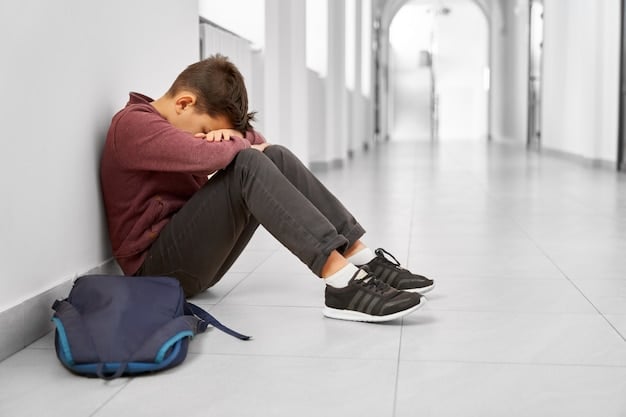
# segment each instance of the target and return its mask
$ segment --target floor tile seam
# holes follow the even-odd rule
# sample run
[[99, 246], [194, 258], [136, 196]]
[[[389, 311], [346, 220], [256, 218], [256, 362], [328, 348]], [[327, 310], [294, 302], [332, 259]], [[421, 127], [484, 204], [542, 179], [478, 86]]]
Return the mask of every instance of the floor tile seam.
[[359, 357], [343, 355], [333, 355], [329, 356], [317, 355], [277, 354], [267, 353], [257, 353], [259, 354], [248, 353], [228, 352], [230, 353], [218, 352], [195, 352], [189, 352], [188, 355], [193, 355], [201, 357], [226, 357], [259, 358], [288, 359], [304, 359], [327, 360], [348, 360], [356, 362], [387, 362], [397, 367], [398, 362], [398, 358], [394, 357], [385, 358], [375, 357]]
[[266, 258], [260, 263], [251, 271], [247, 272], [244, 278], [243, 278], [221, 297], [217, 301], [215, 304], [216, 305], [220, 304], [225, 298], [229, 295], [245, 281], [256, 271], [272, 257], [276, 252], [277, 251], [272, 251], [272, 254], [270, 255]]
[[[520, 223], [517, 219], [514, 212], [509, 210], [505, 210], [502, 214], [502, 218], [514, 225], [516, 230], [520, 232], [524, 235], [536, 246], [536, 243]], [[490, 190], [488, 184], [484, 182], [483, 186], [487, 195], [488, 196], [495, 199], [496, 201], [500, 201], [501, 199], [500, 193], [493, 190]], [[493, 145], [493, 142], [488, 144]], [[524, 155], [527, 156], [526, 152]]]
[[587, 281], [591, 282], [592, 281], [611, 281], [626, 282], [626, 273], [624, 276], [617, 278], [608, 278], [602, 277], [597, 279], [583, 278], [572, 278], [570, 279], [574, 282]]
[[[320, 305], [286, 305], [266, 304], [244, 303], [222, 303], [218, 306], [223, 307], [256, 307], [279, 308], [286, 308], [309, 309], [313, 309], [322, 310], [324, 306]], [[213, 307], [217, 306], [216, 303]]]
[[[257, 277], [274, 276], [278, 274], [289, 274], [290, 277], [297, 277], [297, 279], [304, 278], [302, 279], [308, 278], [315, 277], [313, 278], [320, 279], [314, 275], [311, 271], [259, 271], [257, 267], [254, 272], [250, 272], [249, 275], [253, 275], [253, 274]], [[249, 278], [247, 275], [245, 279]], [[259, 269], [261, 266], [259, 264]]]
[[626, 365], [588, 364], [590, 363], [565, 363], [543, 362], [526, 362], [504, 361], [482, 361], [478, 360], [474, 361], [466, 360], [436, 359], [420, 359], [400, 358], [399, 361], [400, 365], [408, 363], [421, 363], [444, 364], [457, 364], [480, 365], [497, 365], [520, 366], [542, 367], [585, 368], [608, 369], [621, 369], [626, 370]]
[[622, 333], [610, 320], [606, 315], [602, 314], [603, 317], [606, 321], [625, 342], [626, 342], [626, 334], [622, 334]]
[[610, 321], [604, 314], [589, 298], [576, 283], [575, 281], [571, 279], [568, 275], [557, 263], [536, 240], [522, 227], [522, 229], [536, 246], [538, 249], [549, 261], [563, 276], [581, 295], [597, 312], [605, 321], [617, 334], [625, 343], [626, 341], [626, 335], [622, 334]]
[[411, 239], [415, 238], [424, 240], [424, 242], [434, 242], [432, 241], [447, 242], [454, 240], [460, 242], [478, 243], [489, 242], [497, 242], [492, 244], [505, 245], [521, 244], [528, 241], [527, 236], [501, 237], [495, 237], [490, 232], [480, 233], [442, 233], [430, 232], [424, 233], [420, 231], [413, 232], [408, 235]]
[[[508, 249], [504, 250], [489, 250], [487, 249], [478, 251], [456, 250], [446, 250], [446, 256], [455, 257], [488, 257], [492, 256], [503, 257], [511, 257], [521, 253], [522, 255], [534, 256], [541, 255], [542, 252], [533, 244], [532, 251], [525, 249], [521, 251], [519, 250]], [[438, 251], [430, 250], [427, 251], [423, 250], [416, 250], [411, 253], [413, 257], [419, 256], [422, 257], [435, 257], [440, 256], [443, 249]]]
[[508, 283], [512, 281], [517, 281], [524, 282], [535, 281], [539, 282], [546, 281], [563, 282], [565, 278], [563, 276], [555, 277], [533, 277], [529, 278], [511, 277], [507, 277], [506, 275], [494, 276], [483, 276], [472, 274], [472, 277], [462, 277], [459, 273], [459, 275], [454, 274], [453, 276], [448, 276], [446, 273], [446, 281], [468, 281], [472, 280], [489, 281], [496, 281], [501, 282]]
[[28, 346], [22, 349], [23, 350], [27, 350], [46, 351], [51, 351], [55, 350], [55, 348], [52, 344], [51, 346], [38, 346], [34, 347], [32, 346]]
[[[432, 308], [429, 306], [421, 312], [437, 314], [438, 312], [451, 313], [458, 313], [476, 315], [494, 314], [514, 316], [544, 317], [546, 316], [559, 317], [569, 317], [573, 316], [580, 317], [595, 317], [602, 316], [606, 319], [601, 313], [595, 312], [558, 312], [554, 311], [550, 312], [536, 311], [514, 311], [492, 310], [447, 309], [441, 308]], [[322, 307], [298, 306], [252, 305], [228, 305], [224, 304], [223, 306], [244, 307], [256, 307], [278, 309], [293, 308], [313, 310], [322, 310]], [[401, 332], [407, 324], [402, 323], [372, 324], [376, 326], [400, 326]], [[25, 349], [35, 349], [44, 350], [55, 349], [52, 347], [28, 347]], [[622, 316], [626, 317], [626, 314], [622, 313], [611, 314], [611, 316]], [[320, 316], [319, 318], [323, 320], [333, 320]], [[355, 323], [359, 325], [364, 323]], [[410, 327], [414, 324], [408, 324]]]
[[[523, 311], [501, 310], [486, 309], [484, 310], [475, 309], [445, 308], [433, 308], [430, 303], [434, 303], [438, 301], [429, 299], [429, 303], [423, 311], [424, 312], [447, 312], [470, 313], [499, 313], [517, 315], [521, 314], [526, 315], [558, 315], [567, 316], [571, 315], [586, 316], [596, 316], [605, 314], [619, 316], [626, 316], [626, 313], [604, 313], [596, 311], [594, 312], [568, 311]], [[315, 306], [264, 305], [258, 304], [222, 304], [225, 306], [258, 307], [265, 308], [265, 307], [278, 309], [283, 308], [292, 308], [318, 310], [324, 309], [323, 307]], [[374, 324], [378, 326], [382, 324]]]
[[590, 312], [572, 311], [574, 312], [560, 311], [528, 311], [485, 309], [478, 309], [438, 308], [429, 306], [429, 308], [422, 311], [437, 312], [448, 312], [471, 313], [486, 313], [509, 314], [529, 314], [546, 316], [544, 315], [581, 316], [587, 315], [590, 316], [598, 316], [599, 314]]
[[116, 397], [125, 389], [128, 387], [135, 378], [133, 377], [126, 377], [127, 381], [117, 390], [101, 404], [91, 413], [90, 412], [89, 417], [96, 417], [100, 411], [104, 409], [106, 406], [108, 404]]
[[[457, 223], [453, 215], [448, 216], [442, 216], [438, 219], [438, 223], [432, 223], [431, 229], [426, 229], [422, 234], [421, 223], [416, 225], [416, 229], [412, 229], [407, 232], [408, 236], [412, 237], [422, 237], [434, 241], [447, 241], [453, 239], [463, 242], [494, 242], [498, 244], [509, 244], [509, 245], [525, 243], [529, 240], [528, 234], [516, 224], [512, 217], [507, 217], [506, 224], [516, 228], [513, 233], [509, 231], [505, 231], [498, 233], [497, 229], [503, 226], [492, 221], [488, 221], [481, 224], [482, 229], [474, 230], [466, 230], [466, 222]], [[469, 217], [467, 221], [469, 221], [476, 216], [483, 216], [485, 213], [485, 209], [480, 212], [476, 212], [475, 216]], [[435, 228], [441, 226], [442, 231], [438, 232]], [[445, 221], [448, 225], [440, 226]], [[478, 227], [473, 224], [472, 227]], [[504, 224], [504, 222], [499, 223]]]
[[190, 300], [188, 301], [199, 306], [209, 306], [212, 308], [221, 303], [224, 299], [226, 297], [231, 294], [234, 289], [236, 288], [244, 281], [249, 277], [248, 273], [242, 280], [236, 284], [229, 290], [215, 301], [210, 303], [203, 303], [202, 301], [198, 301]]
[[530, 231], [527, 230], [525, 226], [520, 223], [519, 219], [517, 219], [515, 215], [511, 215], [511, 219], [517, 226], [527, 238], [533, 245], [543, 256], [549, 260], [552, 265], [556, 267], [559, 272], [566, 278], [569, 280], [569, 278], [566, 273], [562, 270], [548, 254], [545, 249], [542, 245], [537, 239], [537, 238], [532, 235]]
[[590, 214], [591, 216], [614, 217], [610, 215], [604, 215], [600, 212], [598, 212], [595, 206], [589, 204], [589, 199], [578, 194], [570, 190], [566, 193], [568, 193], [568, 197], [575, 201], [587, 210], [590, 210]]
[[[478, 188], [482, 189], [486, 196], [489, 196], [499, 198], [489, 187], [488, 182], [484, 181], [481, 177], [482, 172], [476, 173], [476, 170], [468, 168], [468, 174], [472, 177], [472, 182], [476, 183]], [[488, 147], [492, 146], [495, 144], [492, 142], [487, 142]], [[482, 209], [481, 212], [485, 212]], [[510, 216], [504, 216], [508, 218]]]
[[[493, 313], [513, 315], [543, 316], [548, 315], [573, 316], [571, 315], [580, 316], [588, 316], [593, 317], [602, 316], [602, 314], [596, 310], [596, 313], [590, 312], [541, 312], [519, 311], [481, 311], [462, 309], [440, 309], [434, 310], [427, 307], [421, 311], [426, 312], [434, 312], [438, 311], [440, 312], [469, 313]], [[433, 303], [437, 301], [429, 301]]]
[[402, 324], [400, 328], [399, 341], [398, 345], [396, 366], [395, 370], [394, 389], [394, 393], [392, 409], [392, 416], [396, 416], [397, 412], [398, 396], [398, 388], [399, 384], [400, 372], [401, 361], [400, 361], [402, 354], [402, 350], [403, 342], [402, 344], [404, 325], [404, 317], [401, 321]]
[[576, 283], [576, 282], [569, 277], [550, 256], [546, 253], [545, 255], [570, 283], [588, 302], [598, 313], [605, 321], [617, 334], [625, 343], [626, 341], [626, 335], [622, 334], [617, 328], [606, 316], [595, 303], [593, 303], [580, 287]]

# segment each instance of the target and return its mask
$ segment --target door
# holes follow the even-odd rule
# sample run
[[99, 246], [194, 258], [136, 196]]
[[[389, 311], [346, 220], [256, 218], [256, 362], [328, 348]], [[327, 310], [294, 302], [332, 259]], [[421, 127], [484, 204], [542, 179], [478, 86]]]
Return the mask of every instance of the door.
[[618, 151], [617, 160], [617, 169], [624, 172], [626, 169], [626, 115], [626, 10], [626, 0], [622, 0], [621, 23], [621, 48], [620, 71], [620, 86], [619, 109]]
[[529, 71], [528, 94], [528, 114], [527, 143], [530, 148], [539, 148], [541, 144], [541, 76], [543, 45], [543, 0], [530, 0], [529, 5]]

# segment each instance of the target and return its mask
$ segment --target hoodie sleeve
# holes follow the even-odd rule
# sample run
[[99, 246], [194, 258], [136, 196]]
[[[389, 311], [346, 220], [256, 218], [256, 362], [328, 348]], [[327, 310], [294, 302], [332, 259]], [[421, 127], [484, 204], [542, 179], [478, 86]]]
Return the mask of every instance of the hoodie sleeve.
[[137, 170], [176, 172], [182, 172], [201, 176], [208, 175], [227, 166], [233, 159], [238, 152], [251, 146], [249, 141], [238, 137], [234, 137], [227, 141], [215, 142], [209, 142], [201, 138], [197, 138], [192, 134], [176, 128], [146, 105], [129, 106], [126, 110], [117, 115], [112, 131], [113, 138], [113, 148], [121, 165], [128, 169]]
[[260, 132], [254, 130], [250, 130], [246, 132], [245, 139], [249, 141], [251, 145], [255, 145], [263, 143], [267, 142], [266, 141], [264, 137]]

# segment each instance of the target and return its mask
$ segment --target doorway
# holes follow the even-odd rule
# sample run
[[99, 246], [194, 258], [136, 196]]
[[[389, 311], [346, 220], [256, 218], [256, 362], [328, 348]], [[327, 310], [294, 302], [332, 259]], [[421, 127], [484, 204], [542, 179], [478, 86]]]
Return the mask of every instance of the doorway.
[[413, 0], [404, 4], [394, 16], [389, 25], [389, 96], [387, 109], [388, 130], [392, 141], [405, 141], [486, 140], [488, 133], [489, 53], [489, 24], [482, 10], [471, 0], [441, 0], [435, 1]]

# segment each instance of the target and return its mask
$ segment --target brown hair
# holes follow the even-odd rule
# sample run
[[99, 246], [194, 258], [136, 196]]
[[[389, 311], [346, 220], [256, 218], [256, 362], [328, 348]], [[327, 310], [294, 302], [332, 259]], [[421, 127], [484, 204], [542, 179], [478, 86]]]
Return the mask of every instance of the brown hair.
[[255, 112], [248, 112], [248, 97], [243, 77], [235, 65], [224, 56], [220, 54], [216, 54], [188, 66], [176, 79], [166, 94], [172, 96], [183, 90], [187, 90], [197, 95], [197, 110], [208, 114], [213, 117], [220, 115], [227, 117], [235, 129], [243, 134], [252, 128], [251, 122], [255, 120]]

